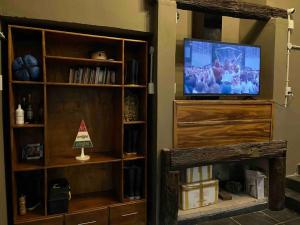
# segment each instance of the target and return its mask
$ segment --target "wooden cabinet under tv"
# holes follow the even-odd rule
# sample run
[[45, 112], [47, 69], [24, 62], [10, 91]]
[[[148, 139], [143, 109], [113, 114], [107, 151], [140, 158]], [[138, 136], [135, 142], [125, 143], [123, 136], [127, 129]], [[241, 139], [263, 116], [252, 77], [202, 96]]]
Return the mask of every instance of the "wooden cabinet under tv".
[[[147, 52], [148, 45], [146, 41], [84, 34], [37, 28], [8, 25], [8, 50], [10, 137], [10, 150], [11, 160], [13, 223], [26, 225], [47, 224], [64, 224], [69, 225], [91, 223], [97, 225], [118, 224], [146, 225], [147, 177]], [[49, 215], [47, 207], [48, 197], [48, 185], [50, 181], [58, 178], [66, 178], [71, 187], [72, 198], [69, 202], [68, 212], [59, 214]], [[19, 208], [19, 198], [21, 194], [20, 179], [38, 177], [40, 185], [40, 206], [24, 215], [20, 215]], [[101, 68], [106, 68], [116, 73], [114, 82], [95, 83], [69, 82], [69, 69], [78, 67]], [[12, 66], [14, 59], [29, 53], [39, 60], [41, 72], [40, 80], [35, 81], [16, 81]], [[124, 168], [131, 165], [136, 165], [142, 168], [143, 177], [141, 199], [129, 200], [124, 193]], [[39, 111], [38, 106], [42, 108], [42, 119], [23, 125], [16, 125], [15, 112], [22, 96], [32, 94], [32, 102], [34, 114]], [[92, 158], [84, 162], [78, 161], [74, 158], [80, 154], [80, 150], [72, 148], [81, 120], [85, 121], [90, 136], [93, 143], [93, 148], [84, 150]], [[40, 143], [44, 145], [44, 155], [41, 159], [33, 161], [27, 161], [21, 158], [22, 149], [26, 144]], [[124, 117], [126, 93], [133, 93], [138, 100], [138, 118], [132, 121], [125, 121]], [[138, 150], [136, 154], [125, 154], [125, 130], [131, 128], [138, 130]], [[138, 78], [136, 84], [128, 84], [126, 80], [126, 62], [133, 59], [138, 59], [139, 63]], [[106, 53], [108, 59], [90, 59], [91, 52], [100, 50]]]

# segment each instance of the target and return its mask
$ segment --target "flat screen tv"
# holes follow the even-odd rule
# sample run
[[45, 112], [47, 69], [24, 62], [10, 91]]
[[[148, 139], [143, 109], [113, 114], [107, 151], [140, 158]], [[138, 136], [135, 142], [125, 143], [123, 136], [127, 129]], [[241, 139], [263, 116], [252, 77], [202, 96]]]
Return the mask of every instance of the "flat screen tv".
[[184, 94], [191, 96], [210, 96], [233, 95], [254, 96], [260, 94], [260, 55], [261, 51], [260, 47], [219, 42], [205, 41], [193, 39], [184, 39]]

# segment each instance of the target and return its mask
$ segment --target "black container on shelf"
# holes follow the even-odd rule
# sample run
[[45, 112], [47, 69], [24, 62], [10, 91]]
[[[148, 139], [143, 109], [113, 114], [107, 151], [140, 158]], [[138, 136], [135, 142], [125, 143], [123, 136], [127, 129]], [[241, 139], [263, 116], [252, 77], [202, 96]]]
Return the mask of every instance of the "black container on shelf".
[[69, 202], [71, 195], [69, 182], [65, 179], [57, 179], [50, 182], [48, 188], [48, 214], [57, 214], [64, 213], [68, 212], [69, 204]]

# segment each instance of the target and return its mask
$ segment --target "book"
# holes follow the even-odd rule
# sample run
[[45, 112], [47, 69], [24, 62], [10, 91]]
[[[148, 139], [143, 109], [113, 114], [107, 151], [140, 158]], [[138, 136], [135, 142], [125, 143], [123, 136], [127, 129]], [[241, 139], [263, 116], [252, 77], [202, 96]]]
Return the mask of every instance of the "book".
[[111, 71], [111, 82], [112, 84], [116, 84], [116, 72], [115, 71]]
[[74, 69], [72, 68], [70, 68], [69, 73], [69, 83], [73, 83], [74, 81]]
[[141, 199], [141, 195], [142, 183], [142, 168], [138, 166], [135, 166], [134, 168], [135, 172], [134, 189], [134, 198], [137, 199]]
[[105, 84], [106, 83], [107, 75], [107, 69], [105, 66], [103, 76], [103, 82], [101, 83]]
[[124, 167], [124, 178], [125, 188], [124, 192], [125, 197], [129, 198], [130, 200], [134, 200], [135, 196], [135, 171], [134, 167], [130, 166], [126, 167]]
[[74, 73], [74, 79], [73, 83], [78, 83], [79, 71], [76, 69]]
[[96, 67], [95, 80], [94, 84], [95, 82], [95, 84], [99, 84], [99, 79], [100, 71], [100, 67]]
[[82, 83], [83, 79], [82, 76], [83, 78], [83, 68], [79, 68], [78, 82], [78, 83]]
[[91, 69], [90, 75], [89, 84], [94, 84], [95, 76], [95, 69]]
[[102, 84], [103, 83], [104, 75], [104, 70], [102, 69], [100, 69], [99, 78], [99, 82], [97, 83]]
[[83, 70], [83, 83], [86, 84], [87, 84], [88, 73], [88, 69], [86, 66]]

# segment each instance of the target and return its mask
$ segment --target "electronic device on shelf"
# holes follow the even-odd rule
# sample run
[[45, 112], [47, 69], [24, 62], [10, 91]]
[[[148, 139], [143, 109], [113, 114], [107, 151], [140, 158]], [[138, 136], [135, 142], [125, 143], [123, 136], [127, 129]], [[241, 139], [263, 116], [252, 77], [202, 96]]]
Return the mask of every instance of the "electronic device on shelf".
[[43, 144], [39, 143], [35, 143], [37, 144], [29, 144], [25, 145], [22, 149], [22, 160], [26, 161], [33, 160], [38, 160], [43, 158], [44, 153], [43, 149]]
[[260, 78], [261, 50], [259, 46], [244, 45], [220, 42], [206, 41], [194, 39], [184, 39], [184, 94], [187, 96], [219, 96], [224, 95], [233, 96], [255, 96], [260, 94]]

